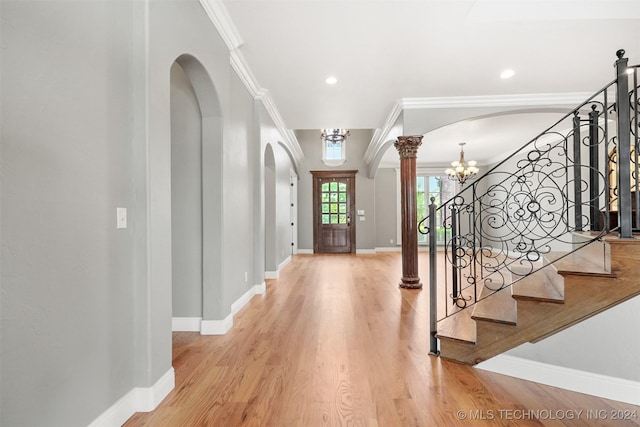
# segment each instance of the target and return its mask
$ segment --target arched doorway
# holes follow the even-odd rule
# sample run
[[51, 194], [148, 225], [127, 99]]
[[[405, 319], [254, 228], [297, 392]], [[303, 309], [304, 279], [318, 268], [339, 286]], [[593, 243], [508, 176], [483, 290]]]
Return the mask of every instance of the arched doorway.
[[182, 55], [176, 59], [171, 68], [171, 178], [172, 270], [172, 305], [174, 330], [198, 330], [203, 332], [203, 321], [221, 319], [222, 269], [222, 117], [219, 99], [211, 78], [201, 63], [191, 55]]
[[275, 155], [271, 144], [267, 144], [265, 148], [264, 159], [264, 184], [265, 206], [265, 278], [273, 278], [277, 277], [278, 265], [277, 259], [276, 220], [276, 166]]

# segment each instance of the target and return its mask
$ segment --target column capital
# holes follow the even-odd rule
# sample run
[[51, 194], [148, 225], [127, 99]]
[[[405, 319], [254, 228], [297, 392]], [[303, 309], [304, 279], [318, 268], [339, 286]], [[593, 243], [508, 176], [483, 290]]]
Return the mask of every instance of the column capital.
[[394, 144], [394, 146], [398, 151], [401, 159], [406, 158], [416, 158], [418, 149], [422, 143], [423, 135], [415, 135], [411, 136], [399, 136], [397, 140]]

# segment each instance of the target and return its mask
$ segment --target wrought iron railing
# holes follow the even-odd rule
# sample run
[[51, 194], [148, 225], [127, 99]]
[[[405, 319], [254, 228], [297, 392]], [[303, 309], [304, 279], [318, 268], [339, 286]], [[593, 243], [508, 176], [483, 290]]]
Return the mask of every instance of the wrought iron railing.
[[[568, 114], [475, 180], [464, 187], [454, 197], [437, 207], [431, 202], [428, 216], [421, 221], [418, 228], [423, 233], [443, 227], [445, 231], [444, 260], [438, 261], [435, 238], [430, 238], [431, 352], [437, 354], [436, 322], [469, 307], [544, 267], [548, 253], [559, 251], [567, 255], [613, 231], [618, 231], [621, 237], [630, 238], [634, 229], [640, 229], [640, 208], [639, 133], [638, 66], [629, 67], [621, 49], [616, 64], [616, 78]], [[586, 231], [579, 244], [574, 241], [574, 233]], [[436, 224], [436, 217], [442, 218], [442, 224]]]

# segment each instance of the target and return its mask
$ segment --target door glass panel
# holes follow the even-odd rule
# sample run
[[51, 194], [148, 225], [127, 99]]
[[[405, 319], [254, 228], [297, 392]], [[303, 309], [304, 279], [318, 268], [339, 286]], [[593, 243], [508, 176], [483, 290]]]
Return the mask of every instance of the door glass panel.
[[329, 183], [323, 183], [321, 187], [321, 191], [324, 192], [330, 191], [329, 190]]
[[330, 223], [333, 224], [338, 224], [338, 215], [336, 214], [331, 214], [330, 217]]
[[347, 212], [346, 203], [340, 203], [339, 206], [339, 213], [345, 213]]
[[330, 201], [333, 202], [338, 202], [338, 193], [330, 193]]
[[339, 189], [338, 191], [342, 192], [346, 192], [347, 185], [346, 184], [346, 183], [341, 182], [337, 184]]
[[334, 203], [330, 205], [330, 212], [333, 213], [338, 213], [338, 205]]
[[345, 224], [347, 223], [346, 216], [345, 214], [340, 214], [339, 217], [339, 223], [341, 224]]
[[338, 183], [336, 182], [331, 182], [330, 185], [330, 191], [334, 192], [337, 191], [338, 191]]
[[329, 193], [327, 193], [323, 192], [322, 195], [322, 202], [329, 202]]
[[329, 214], [323, 214], [322, 217], [322, 224], [329, 224]]
[[342, 192], [338, 194], [338, 198], [340, 202], [346, 202], [347, 196], [345, 192]]
[[322, 213], [329, 213], [329, 204], [327, 203], [323, 203], [322, 206]]

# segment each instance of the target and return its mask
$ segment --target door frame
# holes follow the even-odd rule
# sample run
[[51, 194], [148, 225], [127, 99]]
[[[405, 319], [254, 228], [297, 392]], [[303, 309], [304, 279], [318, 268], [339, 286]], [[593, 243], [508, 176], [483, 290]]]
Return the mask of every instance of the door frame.
[[349, 178], [351, 182], [349, 189], [349, 205], [348, 209], [351, 220], [350, 227], [350, 243], [351, 247], [348, 253], [355, 254], [356, 250], [355, 216], [356, 176], [358, 170], [351, 170], [329, 171], [310, 171], [313, 177], [313, 247], [314, 253], [319, 253], [319, 248], [318, 241], [320, 234], [320, 220], [321, 216], [320, 207], [320, 199], [321, 179], [342, 178]]

